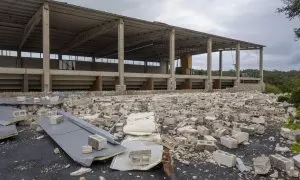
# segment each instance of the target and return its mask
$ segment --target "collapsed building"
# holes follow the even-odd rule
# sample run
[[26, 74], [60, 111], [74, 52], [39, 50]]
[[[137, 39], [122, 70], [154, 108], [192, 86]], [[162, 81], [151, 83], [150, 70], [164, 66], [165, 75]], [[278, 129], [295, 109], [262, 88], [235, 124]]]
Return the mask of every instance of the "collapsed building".
[[[41, 91], [82, 90], [105, 91], [113, 90], [117, 91], [134, 90], [165, 90], [188, 89], [203, 89], [208, 90], [235, 87], [242, 89], [250, 89], [263, 90], [263, 45], [243, 41], [201, 32], [174, 26], [159, 22], [151, 22], [81, 7], [50, 0], [25, 0], [23, 1], [0, 1], [0, 20], [0, 75], [1, 91]], [[240, 72], [241, 50], [259, 50], [259, 77], [242, 77]], [[236, 51], [235, 63], [236, 77], [222, 76], [223, 51]], [[207, 75], [194, 75], [192, 71], [192, 55], [207, 54]], [[219, 52], [219, 72], [217, 76], [212, 75], [212, 52]], [[175, 74], [175, 61], [179, 58], [181, 63], [181, 69], [179, 74]]]

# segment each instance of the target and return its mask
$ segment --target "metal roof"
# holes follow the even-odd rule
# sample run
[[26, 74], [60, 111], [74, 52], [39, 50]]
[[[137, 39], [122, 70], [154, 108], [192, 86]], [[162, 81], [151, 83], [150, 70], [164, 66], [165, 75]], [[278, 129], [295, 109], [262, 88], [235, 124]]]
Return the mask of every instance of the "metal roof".
[[[241, 49], [260, 49], [262, 45], [215, 35], [201, 32], [157, 22], [152, 22], [105, 12], [86, 8], [60, 2], [49, 0], [0, 0], [0, 49], [13, 50], [17, 50], [21, 47], [21, 51], [42, 52], [42, 31], [41, 8], [44, 2], [48, 2], [50, 11], [50, 48], [51, 53], [55, 53], [75, 55], [117, 58], [117, 47], [118, 37], [116, 24], [118, 23], [119, 19], [123, 19], [125, 26], [125, 59], [141, 60], [154, 59], [167, 59], [169, 56], [169, 33], [173, 27], [175, 30], [176, 58], [188, 53], [192, 55], [206, 53], [207, 39], [212, 36], [213, 42], [213, 52], [218, 51], [221, 49], [226, 50], [235, 49], [237, 42], [240, 42]], [[30, 24], [36, 24], [23, 44], [22, 39]], [[77, 41], [83, 37], [88, 38], [83, 41]]]

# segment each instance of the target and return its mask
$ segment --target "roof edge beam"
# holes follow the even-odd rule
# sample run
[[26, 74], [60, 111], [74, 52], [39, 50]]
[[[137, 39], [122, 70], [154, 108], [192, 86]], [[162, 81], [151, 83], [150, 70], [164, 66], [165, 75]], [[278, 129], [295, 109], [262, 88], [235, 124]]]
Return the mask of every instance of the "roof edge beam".
[[31, 33], [35, 28], [41, 20], [42, 18], [42, 11], [44, 7], [44, 5], [42, 5], [38, 10], [32, 17], [28, 22], [25, 27], [24, 30], [22, 38], [19, 46], [19, 50], [23, 50], [22, 49], [26, 41]]
[[[169, 32], [165, 29], [161, 29], [156, 31], [145, 33], [129, 36], [127, 40], [126, 38], [126, 42], [130, 42], [125, 45], [126, 50], [131, 48], [136, 49], [135, 45], [136, 46], [140, 45], [143, 47], [145, 42], [146, 43], [149, 44], [149, 41], [152, 45], [155, 40], [162, 39], [162, 37], [167, 36], [167, 32]], [[118, 48], [113, 45], [111, 45], [107, 47], [100, 56], [101, 57], [109, 57], [115, 54], [116, 54], [117, 49]], [[138, 47], [137, 49], [139, 49]]]
[[108, 32], [112, 29], [117, 27], [118, 23], [117, 22], [119, 21], [108, 21], [96, 27], [82, 32], [77, 35], [76, 36], [67, 46], [61, 49], [61, 53], [67, 52], [68, 51], [86, 42], [95, 38], [100, 35], [104, 34]]

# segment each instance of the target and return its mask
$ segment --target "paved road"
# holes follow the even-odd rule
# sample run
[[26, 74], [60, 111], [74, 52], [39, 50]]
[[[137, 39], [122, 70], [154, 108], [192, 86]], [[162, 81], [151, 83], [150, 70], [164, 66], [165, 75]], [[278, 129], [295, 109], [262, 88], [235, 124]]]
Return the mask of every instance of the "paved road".
[[[55, 143], [49, 136], [29, 130], [28, 127], [18, 127], [18, 130], [21, 131], [17, 137], [11, 138], [0, 142], [0, 180], [22, 180], [20, 179], [28, 180], [36, 179], [51, 180], [58, 180], [79, 179], [79, 177], [71, 177], [69, 174], [82, 166], [74, 162], [61, 149], [59, 154], [54, 154], [53, 149], [58, 146]], [[247, 173], [241, 173], [238, 169], [221, 167], [217, 165], [205, 162], [200, 162], [190, 163], [193, 165], [186, 165], [176, 162], [175, 161], [176, 180], [184, 180], [193, 179], [193, 176], [197, 176], [197, 179], [219, 180], [223, 180], [227, 179], [231, 180], [242, 179], [272, 179], [268, 176], [254, 176], [251, 172]], [[153, 180], [168, 179], [164, 173], [161, 166], [159, 166], [149, 171], [138, 171], [122, 172], [111, 170], [109, 167], [111, 161], [93, 163], [91, 167], [93, 171], [84, 175], [83, 176], [88, 180], [98, 180], [100, 175], [109, 180], [130, 180], [134, 179]], [[274, 136], [277, 141], [279, 140], [279, 133], [278, 128], [271, 126], [263, 136], [255, 136], [251, 137], [252, 143], [247, 146], [242, 145], [236, 150], [230, 150], [224, 147], [218, 146], [223, 150], [234, 153], [239, 157], [241, 157], [246, 165], [252, 165], [252, 158], [264, 154], [268, 155], [273, 154], [276, 143], [268, 140], [269, 136]], [[287, 175], [284, 173], [278, 173], [284, 179], [288, 179]], [[45, 135], [44, 138], [37, 140], [36, 137], [40, 136]], [[69, 164], [71, 165], [68, 169], [64, 167]], [[273, 168], [269, 173], [273, 173]]]

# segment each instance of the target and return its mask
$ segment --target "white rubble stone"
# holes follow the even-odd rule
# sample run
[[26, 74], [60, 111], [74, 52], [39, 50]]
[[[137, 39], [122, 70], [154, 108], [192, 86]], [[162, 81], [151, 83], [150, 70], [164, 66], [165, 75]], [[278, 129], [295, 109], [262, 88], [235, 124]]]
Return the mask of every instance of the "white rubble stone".
[[227, 135], [225, 136], [220, 137], [221, 144], [228, 148], [233, 149], [238, 147], [238, 141], [235, 139]]
[[24, 102], [26, 99], [26, 97], [24, 96], [17, 96], [16, 98], [18, 102]]
[[209, 133], [209, 129], [204, 126], [198, 126], [197, 128], [199, 135], [205, 136], [203, 135], [209, 135], [210, 131]]
[[287, 147], [280, 147], [280, 146], [277, 142], [275, 149], [275, 151], [282, 152], [287, 152], [291, 150]]
[[270, 158], [265, 156], [265, 155], [260, 156], [262, 157], [253, 158], [253, 162], [255, 173], [256, 174], [266, 174], [270, 171], [271, 167]]
[[265, 118], [262, 116], [261, 116], [257, 118], [256, 117], [252, 118], [252, 122], [258, 124], [265, 124]]
[[244, 165], [244, 164], [241, 158], [236, 158], [236, 166], [241, 172], [248, 171], [250, 170]]
[[276, 155], [271, 155], [270, 158], [272, 166], [282, 171], [286, 172], [294, 168], [294, 164], [293, 160], [287, 158], [279, 154], [274, 154]]
[[204, 140], [217, 142], [217, 141], [213, 136], [209, 135], [204, 135], [203, 138]]
[[226, 135], [227, 131], [227, 129], [225, 128], [220, 128], [216, 130], [214, 134], [215, 137], [218, 138], [222, 137], [222, 136]]
[[274, 170], [274, 173], [269, 176], [272, 178], [278, 178], [279, 175], [277, 170]]
[[83, 167], [81, 168], [76, 171], [70, 173], [71, 176], [79, 176], [92, 171], [90, 170], [92, 169]]
[[92, 147], [92, 148], [96, 150], [100, 150], [106, 147], [107, 145], [107, 139], [97, 134], [93, 135], [90, 135], [88, 138], [88, 145]]
[[289, 138], [291, 134], [291, 130], [287, 128], [281, 128], [281, 129], [280, 133], [282, 137], [289, 139]]
[[82, 152], [83, 154], [87, 154], [92, 153], [93, 149], [92, 151], [92, 146], [86, 145], [87, 146], [82, 146]]
[[213, 152], [213, 159], [219, 164], [224, 165], [228, 167], [232, 167], [236, 165], [236, 156], [220, 150], [216, 150], [218, 151]]
[[50, 124], [55, 125], [59, 124], [63, 122], [63, 115], [57, 115], [53, 116], [50, 116], [49, 118]]
[[182, 137], [176, 137], [174, 138], [177, 144], [182, 144], [180, 145], [185, 144], [187, 143], [187, 139], [188, 138], [184, 137], [180, 136]]
[[61, 151], [57, 148], [55, 148], [54, 151], [55, 154], [59, 154], [60, 152]]
[[255, 134], [255, 130], [256, 131], [254, 127], [248, 126], [242, 126], [240, 127], [242, 132], [245, 132], [250, 134], [251, 135]]
[[33, 98], [33, 102], [35, 103], [39, 103], [40, 102], [40, 98]]
[[238, 144], [239, 144], [246, 141], [246, 142], [249, 141], [249, 133], [241, 132], [239, 132], [235, 134], [234, 133], [233, 138], [237, 140]]
[[198, 131], [191, 126], [187, 126], [177, 129], [177, 132], [185, 137], [193, 136], [197, 136], [198, 135]]
[[299, 169], [300, 167], [300, 154], [297, 155], [293, 157], [293, 159], [295, 164]]

